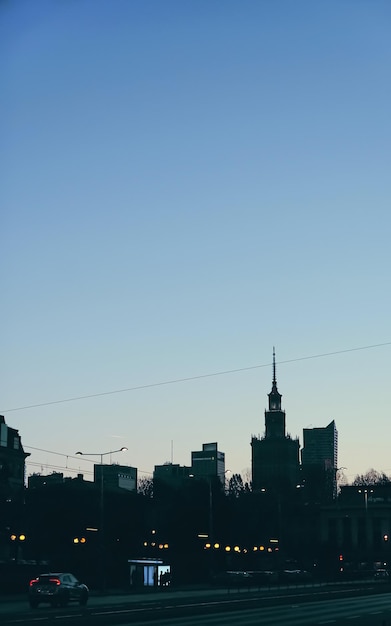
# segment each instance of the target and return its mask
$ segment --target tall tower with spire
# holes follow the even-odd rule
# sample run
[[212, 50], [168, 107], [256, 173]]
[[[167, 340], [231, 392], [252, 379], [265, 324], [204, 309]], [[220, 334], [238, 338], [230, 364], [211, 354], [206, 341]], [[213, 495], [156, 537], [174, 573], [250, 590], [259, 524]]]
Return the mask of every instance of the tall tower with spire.
[[282, 395], [278, 392], [276, 375], [275, 349], [273, 346], [273, 374], [272, 387], [271, 391], [268, 395], [268, 404], [269, 408], [265, 412], [265, 438], [285, 438], [285, 411], [282, 411], [281, 406], [281, 401]]
[[296, 486], [299, 479], [299, 440], [291, 438], [286, 432], [286, 415], [281, 406], [282, 395], [278, 392], [276, 373], [276, 365], [275, 350], [273, 347], [273, 369], [272, 388], [268, 396], [268, 408], [265, 412], [265, 432], [263, 437], [252, 437], [251, 443], [252, 451], [252, 482], [253, 490], [270, 489], [280, 492]]

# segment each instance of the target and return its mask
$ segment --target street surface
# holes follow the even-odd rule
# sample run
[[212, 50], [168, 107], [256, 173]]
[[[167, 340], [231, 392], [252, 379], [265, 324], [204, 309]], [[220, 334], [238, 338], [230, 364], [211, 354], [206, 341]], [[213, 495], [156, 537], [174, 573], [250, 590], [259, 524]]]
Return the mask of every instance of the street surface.
[[44, 605], [31, 611], [25, 598], [6, 602], [0, 599], [0, 626], [48, 626], [61, 624], [67, 626], [140, 626], [148, 623], [158, 626], [262, 626], [376, 626], [391, 626], [391, 593], [386, 592], [390, 586], [372, 585], [371, 588], [355, 587], [329, 590], [324, 588], [281, 589], [256, 591], [239, 590], [228, 592], [224, 590], [181, 591], [172, 590], [165, 592], [133, 595], [129, 594], [99, 597], [91, 597], [86, 609], [72, 604], [65, 608], [59, 609]]

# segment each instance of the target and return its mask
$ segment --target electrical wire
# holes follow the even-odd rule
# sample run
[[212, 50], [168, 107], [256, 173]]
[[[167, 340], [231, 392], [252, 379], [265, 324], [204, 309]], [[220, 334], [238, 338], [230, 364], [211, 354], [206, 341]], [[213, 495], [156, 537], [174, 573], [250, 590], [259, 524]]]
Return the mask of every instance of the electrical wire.
[[[56, 455], [65, 457], [77, 460], [80, 460], [80, 456], [74, 456], [67, 454], [57, 452], [49, 450], [39, 448], [31, 446], [28, 446], [24, 445], [24, 448], [28, 448], [29, 449]], [[91, 460], [89, 459], [82, 459], [85, 460]]]
[[[73, 459], [82, 462], [88, 462], [96, 464], [96, 459], [91, 459], [87, 457], [83, 456], [83, 458], [80, 456], [73, 456], [68, 454], [60, 453], [55, 451], [43, 449], [31, 446], [25, 445], [24, 444], [23, 448], [33, 450], [63, 457], [66, 457], [66, 459]], [[60, 466], [47, 463], [41, 463], [32, 461], [27, 458], [26, 461], [26, 466], [34, 466], [43, 467], [51, 469], [59, 469], [65, 471], [74, 472], [78, 473], [80, 469], [73, 468], [66, 466]], [[138, 474], [152, 475], [152, 472], [138, 469]], [[84, 473], [92, 475], [94, 473], [90, 470], [83, 470]]]
[[[1, 412], [8, 412], [57, 404], [108, 395], [127, 392], [160, 386], [196, 380], [246, 371], [262, 368], [270, 366], [270, 363], [233, 369], [190, 377], [182, 378], [137, 386], [124, 389], [92, 394], [43, 403], [10, 409]], [[337, 355], [351, 352], [364, 350], [391, 345], [391, 342], [382, 342], [384, 343], [370, 345], [324, 353], [280, 361], [276, 364], [287, 364], [300, 361]], [[34, 450], [64, 457], [80, 461], [96, 462], [95, 460], [86, 458], [81, 459], [78, 457], [40, 448], [24, 445], [26, 449]], [[56, 470], [60, 469], [71, 472], [78, 472], [79, 470], [72, 468], [47, 464], [37, 463], [26, 459], [26, 465], [31, 466], [44, 467]], [[139, 474], [152, 475], [149, 471], [138, 470]], [[83, 470], [88, 474], [93, 474], [88, 470]]]
[[[1, 409], [2, 414], [16, 411], [25, 410], [87, 399], [129, 392], [163, 386], [220, 376], [263, 368], [270, 367], [270, 363], [256, 365], [210, 373], [147, 384], [121, 389], [78, 396], [57, 400], [28, 405], [6, 409]], [[321, 358], [381, 347], [387, 346], [391, 345], [391, 341], [382, 343], [346, 349], [325, 353], [279, 361], [276, 363], [279, 365], [313, 359]]]
[[[36, 462], [26, 459], [26, 467], [37, 467], [41, 468], [41, 471], [50, 469], [51, 470], [59, 470], [63, 472], [70, 473], [80, 473], [80, 468], [65, 467], [60, 465], [55, 465], [48, 463]], [[140, 474], [151, 476], [154, 474], [149, 471], [137, 469], [138, 475], [142, 475]], [[93, 476], [93, 470], [87, 470], [83, 468], [82, 473], [86, 475]], [[91, 459], [83, 459], [86, 461], [95, 462]], [[58, 454], [60, 453], [52, 452], [52, 454]]]
[[[80, 473], [80, 469], [76, 468], [66, 467], [44, 463], [37, 462], [25, 460], [27, 461], [25, 463], [27, 467], [40, 467], [42, 471], [44, 468], [46, 472], [48, 469], [55, 470], [60, 470], [63, 472]], [[83, 470], [83, 474], [93, 475], [93, 471], [89, 470]]]

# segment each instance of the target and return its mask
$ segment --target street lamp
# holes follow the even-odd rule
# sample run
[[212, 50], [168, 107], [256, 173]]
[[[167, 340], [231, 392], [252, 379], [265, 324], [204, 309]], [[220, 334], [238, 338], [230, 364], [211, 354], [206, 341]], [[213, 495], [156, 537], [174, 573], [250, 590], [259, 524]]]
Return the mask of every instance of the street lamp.
[[119, 449], [101, 453], [86, 453], [78, 450], [75, 455], [92, 456], [100, 456], [100, 526], [99, 530], [100, 540], [100, 554], [101, 576], [101, 591], [103, 595], [105, 591], [105, 565], [104, 530], [104, 491], [103, 468], [103, 457], [107, 455], [111, 455], [115, 453], [124, 452], [128, 450], [127, 446]]
[[369, 541], [369, 529], [368, 508], [368, 493], [373, 493], [373, 489], [364, 488], [362, 489], [358, 489], [358, 493], [363, 493], [364, 497], [365, 515], [366, 540], [366, 543], [368, 547]]
[[10, 535], [10, 539], [15, 545], [15, 562], [17, 563], [19, 562], [21, 547], [26, 538], [25, 534], [21, 533], [23, 534], [16, 535], [18, 534], [12, 534]]
[[359, 494], [360, 493], [363, 493], [364, 495], [365, 509], [367, 513], [368, 507], [368, 493], [373, 493], [373, 489], [358, 489]]

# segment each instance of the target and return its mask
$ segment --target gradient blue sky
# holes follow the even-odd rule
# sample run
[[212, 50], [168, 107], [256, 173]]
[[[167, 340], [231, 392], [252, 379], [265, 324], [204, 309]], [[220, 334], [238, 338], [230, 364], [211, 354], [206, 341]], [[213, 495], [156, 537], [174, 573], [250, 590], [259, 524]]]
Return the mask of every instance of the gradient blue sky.
[[[302, 428], [336, 422], [339, 433], [339, 461], [349, 480], [371, 468], [390, 473], [390, 286], [391, 6], [388, 0], [269, 1], [227, 0], [22, 0], [0, 4], [1, 86], [1, 192], [1, 406], [8, 425], [18, 429], [29, 457], [27, 472], [62, 469], [70, 475], [79, 470], [91, 478], [91, 463], [71, 458], [77, 450], [101, 453], [127, 445], [129, 451], [114, 460], [137, 467], [142, 474], [167, 461], [189, 465], [191, 453], [205, 442], [217, 441], [230, 471], [244, 473], [251, 467], [251, 434], [263, 434], [265, 409], [272, 378], [272, 345], [276, 345], [278, 383], [287, 415], [287, 430], [302, 441]], [[20, 407], [259, 365], [241, 372], [27, 409]], [[295, 360], [331, 352], [340, 354], [312, 359]], [[341, 351], [380, 344], [386, 345], [349, 352]]]

